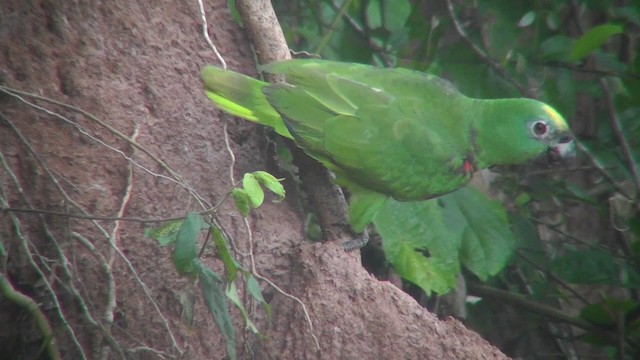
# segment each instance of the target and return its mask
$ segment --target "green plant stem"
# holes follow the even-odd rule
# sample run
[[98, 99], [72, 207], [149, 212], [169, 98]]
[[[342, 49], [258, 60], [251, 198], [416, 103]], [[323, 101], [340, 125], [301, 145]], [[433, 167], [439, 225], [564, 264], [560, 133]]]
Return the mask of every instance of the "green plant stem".
[[314, 52], [321, 55], [322, 52], [327, 46], [332, 37], [338, 23], [346, 12], [352, 0], [345, 0], [344, 2], [336, 14], [331, 24], [330, 24], [328, 32], [325, 35]]
[[17, 291], [9, 281], [5, 274], [0, 274], [0, 292], [4, 298], [22, 308], [31, 315], [43, 338], [43, 346], [51, 360], [60, 360], [61, 356], [57, 347], [49, 322], [44, 314], [40, 309], [35, 301], [29, 297]]

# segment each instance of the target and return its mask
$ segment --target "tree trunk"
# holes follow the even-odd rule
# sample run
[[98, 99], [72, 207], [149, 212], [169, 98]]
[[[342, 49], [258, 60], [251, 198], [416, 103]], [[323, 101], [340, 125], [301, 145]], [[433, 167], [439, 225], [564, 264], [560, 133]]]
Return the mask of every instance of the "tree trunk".
[[[12, 358], [35, 358], [43, 343], [49, 358], [80, 359], [160, 358], [223, 359], [225, 342], [192, 279], [179, 277], [171, 261], [170, 250], [143, 236], [144, 229], [158, 224], [131, 220], [181, 217], [221, 201], [233, 186], [230, 171], [237, 182], [245, 172], [268, 169], [270, 158], [264, 133], [258, 126], [221, 116], [203, 95], [199, 74], [200, 66], [217, 61], [204, 39], [197, 1], [41, 1], [5, 0], [0, 6], [0, 85], [30, 93], [0, 90], [0, 200], [4, 209], [0, 214], [1, 272], [11, 286], [0, 289], [0, 352]], [[314, 243], [305, 240], [302, 216], [295, 202], [267, 203], [249, 215], [251, 234], [229, 200], [216, 211], [238, 251], [238, 260], [250, 269], [250, 258], [242, 255], [254, 251], [256, 271], [304, 303], [314, 328], [310, 328], [301, 304], [265, 283], [260, 283], [273, 312], [269, 321], [258, 306], [251, 314], [263, 336], [250, 336], [236, 310], [232, 311], [237, 334], [239, 358], [278, 359], [491, 359], [506, 357], [454, 319], [439, 320], [390, 283], [379, 282], [362, 268], [358, 252], [345, 253], [338, 242]], [[247, 37], [231, 17], [225, 0], [204, 1], [212, 39], [231, 69], [256, 76], [254, 57]], [[204, 262], [222, 274], [222, 266], [211, 249], [203, 254]], [[46, 341], [46, 327], [39, 326], [38, 313], [46, 317], [54, 342]], [[10, 296], [21, 293], [39, 306], [27, 306]], [[225, 123], [228, 132], [229, 150], [225, 142]], [[228, 150], [236, 156], [233, 164]]]

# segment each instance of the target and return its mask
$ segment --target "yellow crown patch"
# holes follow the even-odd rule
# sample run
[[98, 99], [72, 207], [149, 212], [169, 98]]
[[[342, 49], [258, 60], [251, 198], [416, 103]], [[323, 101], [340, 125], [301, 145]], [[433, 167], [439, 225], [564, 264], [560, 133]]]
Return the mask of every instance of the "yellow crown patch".
[[543, 109], [547, 114], [557, 130], [562, 131], [568, 129], [568, 125], [564, 119], [556, 110], [549, 106], [545, 104], [544, 106], [543, 104]]

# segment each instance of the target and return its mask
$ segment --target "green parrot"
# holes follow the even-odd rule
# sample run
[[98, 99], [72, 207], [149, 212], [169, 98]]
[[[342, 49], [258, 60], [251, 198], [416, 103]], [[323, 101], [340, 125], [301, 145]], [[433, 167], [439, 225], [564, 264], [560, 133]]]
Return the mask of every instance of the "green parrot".
[[291, 139], [309, 155], [319, 161], [336, 174], [336, 183], [350, 190], [349, 222], [354, 232], [359, 233], [370, 223], [389, 197], [402, 201], [421, 201], [449, 193], [465, 185], [475, 171], [495, 165], [520, 164], [545, 154], [555, 163], [572, 152], [573, 140], [567, 123], [556, 110], [542, 102], [526, 98], [484, 100], [470, 98], [460, 93], [447, 81], [436, 76], [401, 68], [394, 69], [322, 60], [297, 59], [268, 64], [261, 67], [264, 72], [284, 75], [285, 83], [271, 84], [231, 71], [208, 65], [202, 69], [205, 94], [217, 107], [233, 115], [273, 128], [278, 134]]

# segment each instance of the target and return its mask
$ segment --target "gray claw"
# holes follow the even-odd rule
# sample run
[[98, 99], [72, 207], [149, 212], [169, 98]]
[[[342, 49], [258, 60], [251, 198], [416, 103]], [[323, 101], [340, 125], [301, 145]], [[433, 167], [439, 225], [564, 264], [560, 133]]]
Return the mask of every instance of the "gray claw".
[[354, 239], [347, 241], [343, 243], [343, 247], [345, 251], [349, 252], [363, 247], [368, 243], [369, 239], [369, 235], [367, 231], [366, 230], [361, 233], [357, 235]]

